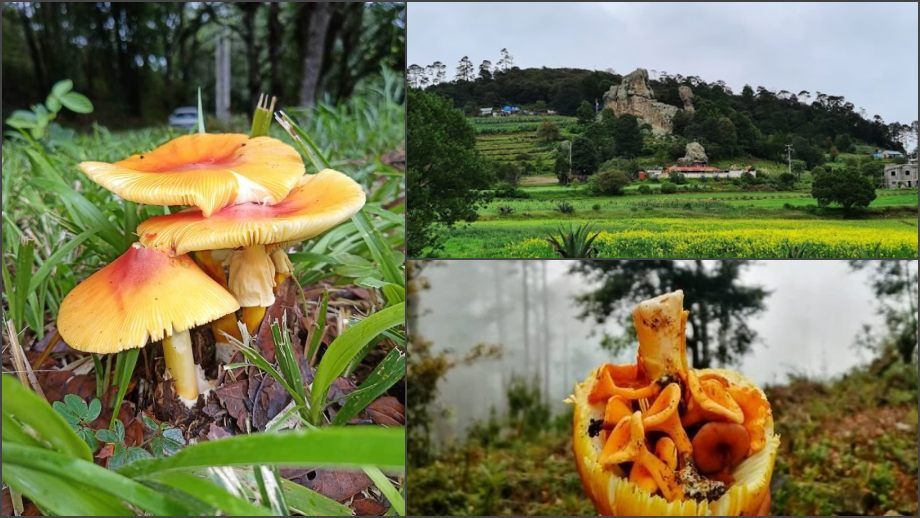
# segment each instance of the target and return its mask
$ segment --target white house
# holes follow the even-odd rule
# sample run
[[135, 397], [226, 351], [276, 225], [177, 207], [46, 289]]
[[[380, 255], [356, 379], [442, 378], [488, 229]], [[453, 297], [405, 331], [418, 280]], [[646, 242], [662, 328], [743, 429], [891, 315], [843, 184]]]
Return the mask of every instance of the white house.
[[884, 167], [883, 179], [885, 187], [890, 189], [911, 188], [918, 188], [918, 168], [916, 160], [912, 160], [906, 164], [889, 164]]

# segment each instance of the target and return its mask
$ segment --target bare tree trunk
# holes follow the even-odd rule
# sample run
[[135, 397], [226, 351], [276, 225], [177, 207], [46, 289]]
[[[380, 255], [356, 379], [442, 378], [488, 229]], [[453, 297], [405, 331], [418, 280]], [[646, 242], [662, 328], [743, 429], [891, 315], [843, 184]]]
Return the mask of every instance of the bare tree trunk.
[[312, 107], [315, 103], [324, 59], [326, 34], [328, 30], [334, 7], [329, 1], [312, 4], [301, 4], [300, 8], [304, 13], [310, 10], [305, 39], [302, 48], [303, 57], [299, 92], [298, 96], [299, 104], [306, 107]]
[[255, 3], [240, 3], [236, 6], [242, 11], [243, 16], [242, 23], [242, 34], [246, 48], [247, 70], [247, 82], [249, 98], [249, 112], [253, 113], [257, 103], [259, 94], [260, 80], [259, 60], [258, 59], [259, 51], [256, 41], [256, 33], [255, 20], [258, 9], [261, 4]]
[[551, 352], [551, 341], [549, 325], [549, 304], [547, 284], [547, 274], [546, 261], [541, 261], [542, 287], [543, 331], [542, 335], [543, 347], [543, 360], [544, 374], [543, 372], [544, 397], [548, 405], [550, 398], [550, 374]]
[[281, 88], [282, 89], [280, 77], [279, 53], [282, 30], [279, 19], [280, 13], [280, 5], [277, 1], [269, 3], [268, 18], [268, 53], [269, 67], [270, 93], [277, 96], [282, 96]]
[[522, 303], [523, 313], [524, 363], [525, 376], [529, 377], [531, 373], [530, 362], [530, 340], [529, 315], [530, 309], [528, 287], [527, 261], [521, 261], [522, 273], [522, 285], [523, 299]]
[[46, 76], [42, 61], [30, 20], [22, 7], [19, 11], [20, 19], [26, 39], [30, 54], [35, 74], [40, 86], [44, 88], [46, 84]]

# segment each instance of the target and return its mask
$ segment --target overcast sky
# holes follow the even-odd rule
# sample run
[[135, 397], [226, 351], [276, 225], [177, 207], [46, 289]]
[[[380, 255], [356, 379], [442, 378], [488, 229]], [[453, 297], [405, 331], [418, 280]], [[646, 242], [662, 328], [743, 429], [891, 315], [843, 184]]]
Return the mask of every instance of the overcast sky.
[[638, 67], [685, 75], [696, 75], [707, 81], [725, 80], [737, 93], [745, 83], [777, 90], [821, 92], [844, 96], [856, 106], [865, 108], [870, 117], [877, 113], [887, 121], [909, 122], [918, 119], [918, 3], [765, 3], [761, 4], [693, 3], [408, 3], [408, 62], [423, 66], [439, 60], [447, 64], [451, 75], [458, 60], [467, 54], [477, 67], [484, 58], [496, 63], [501, 47], [509, 48], [517, 67], [570, 67], [603, 70], [611, 68], [622, 75]]

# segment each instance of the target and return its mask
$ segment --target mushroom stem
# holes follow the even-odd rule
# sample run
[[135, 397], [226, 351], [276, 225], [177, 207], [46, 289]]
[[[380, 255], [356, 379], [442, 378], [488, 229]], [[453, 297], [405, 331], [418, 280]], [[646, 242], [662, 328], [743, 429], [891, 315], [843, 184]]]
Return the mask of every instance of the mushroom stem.
[[250, 335], [251, 335], [257, 332], [265, 315], [267, 308], [263, 306], [252, 306], [250, 307], [242, 307], [241, 312], [241, 320], [245, 325]]
[[183, 330], [163, 339], [162, 342], [166, 366], [175, 383], [175, 391], [178, 397], [190, 409], [197, 401], [199, 393], [197, 378], [190, 337], [188, 330]]
[[271, 306], [274, 302], [275, 265], [263, 245], [252, 245], [235, 251], [230, 255], [229, 274], [229, 289], [236, 297], [242, 307], [241, 314], [241, 319], [246, 325], [251, 335], [257, 330], [264, 316], [267, 307]]
[[[235, 350], [228, 340], [228, 335], [238, 340], [242, 340], [235, 313], [229, 313], [210, 323], [210, 325], [215, 341], [215, 355], [218, 363], [228, 363]], [[220, 260], [209, 250], [195, 252], [194, 258], [206, 273], [223, 287], [228, 288], [227, 278]]]

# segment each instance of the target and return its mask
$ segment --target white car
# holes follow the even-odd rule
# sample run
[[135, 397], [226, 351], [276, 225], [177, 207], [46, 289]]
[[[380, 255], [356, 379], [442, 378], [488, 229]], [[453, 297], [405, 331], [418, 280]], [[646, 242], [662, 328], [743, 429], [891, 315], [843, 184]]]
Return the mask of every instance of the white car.
[[184, 129], [191, 129], [197, 127], [198, 115], [197, 107], [191, 106], [190, 106], [176, 108], [168, 118], [168, 123], [170, 126]]

